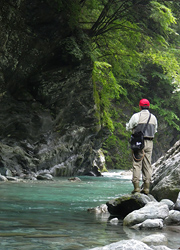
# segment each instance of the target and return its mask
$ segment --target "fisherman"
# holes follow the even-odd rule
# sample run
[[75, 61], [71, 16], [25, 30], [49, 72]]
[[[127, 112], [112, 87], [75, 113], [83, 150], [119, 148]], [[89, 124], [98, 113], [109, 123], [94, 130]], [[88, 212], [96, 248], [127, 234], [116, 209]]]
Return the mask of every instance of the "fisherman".
[[[157, 131], [157, 121], [156, 117], [152, 114], [151, 113], [150, 119], [144, 134], [144, 147], [142, 150], [138, 150], [138, 156], [137, 158], [133, 157], [133, 172], [132, 181], [134, 188], [133, 192], [131, 193], [140, 192], [145, 194], [149, 194], [149, 191], [152, 174], [151, 157], [152, 159], [153, 142], [154, 136]], [[140, 112], [133, 114], [129, 121], [126, 125], [126, 130], [130, 131], [133, 133], [137, 132], [142, 131], [146, 124], [148, 120], [150, 114], [149, 110], [150, 106], [150, 102], [146, 99], [141, 99], [139, 103]], [[143, 185], [143, 189], [141, 191], [139, 185], [141, 173], [142, 172]]]

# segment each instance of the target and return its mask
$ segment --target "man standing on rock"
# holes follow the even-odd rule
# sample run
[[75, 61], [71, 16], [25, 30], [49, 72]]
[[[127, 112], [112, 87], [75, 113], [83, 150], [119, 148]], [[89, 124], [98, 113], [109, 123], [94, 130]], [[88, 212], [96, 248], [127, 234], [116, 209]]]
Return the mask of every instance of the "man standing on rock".
[[[156, 117], [152, 114], [150, 115], [149, 109], [150, 107], [150, 102], [146, 99], [142, 99], [139, 103], [140, 112], [134, 114], [126, 125], [126, 130], [128, 130], [132, 132], [133, 133], [141, 131], [143, 132], [144, 127], [147, 125], [146, 129], [144, 133], [144, 147], [142, 150], [138, 150], [136, 157], [133, 157], [133, 173], [132, 182], [134, 186], [134, 190], [131, 193], [140, 192], [139, 181], [140, 181], [141, 171], [142, 173], [142, 178], [144, 183], [143, 188], [140, 193], [149, 194], [149, 189], [151, 180], [152, 172], [151, 160], [153, 147], [153, 140], [154, 136], [157, 131], [157, 121]], [[150, 119], [148, 125], [147, 123], [149, 116], [150, 116]]]

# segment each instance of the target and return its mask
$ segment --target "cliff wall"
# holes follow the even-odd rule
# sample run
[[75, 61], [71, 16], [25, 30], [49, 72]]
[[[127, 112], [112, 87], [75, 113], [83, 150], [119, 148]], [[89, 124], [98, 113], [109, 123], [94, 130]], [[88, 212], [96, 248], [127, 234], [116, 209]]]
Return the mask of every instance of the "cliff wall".
[[97, 112], [93, 94], [92, 71], [91, 62], [88, 52], [88, 40], [83, 32], [70, 27], [68, 21], [67, 16], [63, 11], [59, 10], [56, 1], [23, 0], [13, 1], [15, 0], [8, 1], [2, 0], [0, 4], [0, 59], [0, 140], [1, 155], [0, 171], [3, 175], [9, 168], [13, 175], [20, 175], [27, 174], [43, 169], [54, 169], [54, 175], [65, 176], [79, 174], [99, 174], [98, 166], [101, 166], [99, 159], [99, 150], [101, 146], [101, 140], [103, 132], [97, 118]]

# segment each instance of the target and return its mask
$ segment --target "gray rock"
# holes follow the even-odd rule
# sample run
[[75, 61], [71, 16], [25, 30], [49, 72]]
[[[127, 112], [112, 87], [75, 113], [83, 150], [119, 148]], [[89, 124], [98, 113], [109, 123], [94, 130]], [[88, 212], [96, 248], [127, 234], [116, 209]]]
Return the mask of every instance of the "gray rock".
[[8, 181], [8, 179], [4, 176], [0, 174], [0, 181]]
[[9, 176], [6, 177], [8, 181], [18, 181], [19, 179], [15, 177]]
[[67, 179], [71, 182], [81, 182], [81, 179], [77, 177], [72, 177]]
[[175, 204], [174, 209], [180, 211], [180, 191], [179, 193]]
[[134, 193], [136, 194], [131, 194], [125, 195], [119, 198], [117, 198], [106, 203], [108, 207], [108, 210], [111, 215], [117, 215], [122, 218], [123, 218], [127, 215], [133, 211], [143, 207], [144, 206], [149, 202], [155, 200], [153, 196], [151, 195], [147, 195], [139, 193]]
[[165, 235], [161, 234], [152, 234], [152, 235], [144, 237], [142, 240], [142, 242], [143, 242], [151, 246], [152, 245], [167, 245], [168, 241]]
[[53, 180], [53, 176], [49, 174], [41, 174], [37, 175], [37, 180]]
[[174, 204], [175, 206], [174, 202], [168, 199], [162, 199], [160, 202], [168, 205], [169, 210], [174, 209]]
[[[163, 246], [163, 245], [155, 246], [154, 245], [150, 247], [155, 250], [173, 250], [174, 249], [168, 248], [167, 246]], [[174, 250], [175, 250], [175, 249]]]
[[26, 180], [37, 180], [37, 175], [35, 175], [31, 173], [30, 174], [22, 175], [20, 175], [20, 177]]
[[104, 246], [105, 247], [98, 247], [90, 249], [91, 250], [152, 250], [152, 248], [151, 248], [144, 243], [140, 241], [135, 240], [131, 239], [133, 240], [124, 240]]
[[176, 202], [180, 188], [180, 141], [177, 141], [171, 149], [169, 149], [165, 155], [161, 157], [158, 161], [153, 164], [153, 171], [152, 182], [150, 190], [151, 194], [159, 201], [163, 199], [169, 199], [173, 201], [174, 202]]
[[108, 212], [107, 205], [105, 204], [103, 204], [94, 208], [90, 208], [86, 211], [91, 212], [93, 212], [97, 214], [106, 213], [110, 214]]
[[162, 203], [154, 202], [149, 202], [142, 208], [138, 210], [136, 210], [130, 213], [124, 218], [123, 223], [124, 226], [133, 226], [133, 225], [141, 223], [147, 219], [165, 219], [169, 214], [169, 210], [167, 205]]
[[141, 223], [137, 224], [133, 226], [132, 227], [132, 228], [137, 229], [162, 229], [163, 227], [163, 220], [161, 219], [148, 219], [146, 220]]
[[119, 223], [119, 219], [118, 218], [114, 218], [108, 221], [110, 222], [108, 223], [116, 225]]
[[168, 217], [166, 219], [165, 217], [164, 223], [168, 225], [176, 224], [177, 226], [177, 224], [180, 225], [180, 211], [175, 210], [171, 210], [169, 213]]
[[[169, 244], [169, 240], [170, 240], [172, 244], [173, 240], [172, 235], [166, 233], [165, 229], [161, 230], [157, 229], [156, 231], [156, 229], [144, 230], [136, 230], [129, 227], [123, 227], [123, 229], [129, 239], [134, 239], [140, 241], [144, 238], [146, 239], [147, 236], [157, 235], [161, 234], [165, 236], [168, 240], [168, 244]], [[153, 244], [151, 245], [152, 244], [148, 245], [153, 249], [156, 249], [154, 245]], [[167, 246], [167, 243], [166, 242], [165, 245], [159, 245], [157, 246], [161, 247]], [[178, 237], [178, 233], [177, 233], [175, 237]], [[152, 237], [155, 239], [156, 239], [156, 237]], [[176, 241], [176, 245], [177, 247], [177, 243]], [[178, 230], [177, 232], [179, 232]], [[169, 249], [168, 247], [167, 249]]]
[[12, 172], [8, 169], [6, 171], [6, 176], [11, 176], [12, 177], [13, 176]]

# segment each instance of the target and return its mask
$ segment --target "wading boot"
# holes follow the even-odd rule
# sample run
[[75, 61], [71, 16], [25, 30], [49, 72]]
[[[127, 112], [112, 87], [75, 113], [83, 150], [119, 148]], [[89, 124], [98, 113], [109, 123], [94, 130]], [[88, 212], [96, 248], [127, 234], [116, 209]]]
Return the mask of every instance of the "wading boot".
[[142, 188], [141, 193], [148, 195], [149, 193], [150, 183], [148, 182], [144, 182], [143, 186], [143, 190]]
[[140, 192], [139, 182], [133, 182], [134, 188], [134, 189], [131, 193], [133, 194], [137, 192]]

